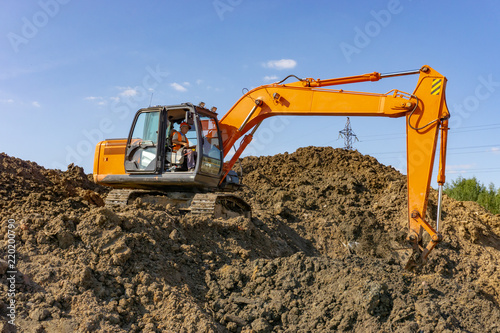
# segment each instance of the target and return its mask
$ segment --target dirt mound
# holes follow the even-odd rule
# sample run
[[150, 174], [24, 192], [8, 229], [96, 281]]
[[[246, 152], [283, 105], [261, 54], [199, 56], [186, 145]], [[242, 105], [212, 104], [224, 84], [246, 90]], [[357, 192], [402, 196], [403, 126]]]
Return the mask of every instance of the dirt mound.
[[98, 193], [107, 193], [107, 188], [96, 185], [84, 172], [82, 168], [72, 164], [68, 166], [68, 170], [64, 172], [58, 170], [46, 169], [33, 162], [23, 160], [9, 156], [4, 153], [0, 153], [0, 210], [18, 207], [30, 202], [36, 204], [44, 202], [55, 202], [72, 197], [81, 198], [87, 201], [95, 201], [94, 203], [98, 205], [104, 205]]
[[[500, 216], [489, 213], [476, 204], [457, 202], [445, 196], [443, 206], [444, 241], [434, 250], [427, 265], [416, 273], [403, 271], [391, 255], [390, 248], [402, 240], [406, 231], [406, 178], [394, 169], [380, 164], [372, 157], [340, 149], [308, 147], [292, 153], [266, 157], [249, 157], [242, 160], [245, 187], [239, 193], [254, 207], [254, 217], [219, 220], [184, 215], [172, 208], [146, 204], [139, 201], [129, 207], [110, 209], [101, 206], [108, 189], [94, 185], [79, 167], [71, 166], [68, 171], [47, 170], [33, 163], [0, 154], [0, 207], [2, 214], [0, 256], [7, 258], [7, 219], [16, 219], [17, 245], [16, 323], [20, 332], [285, 332], [358, 331], [418, 332], [471, 331], [496, 332], [500, 330]], [[7, 332], [8, 281], [5, 272], [0, 272], [2, 291], [0, 315], [5, 323], [0, 328]], [[429, 212], [432, 220], [435, 197], [433, 192]]]
[[292, 154], [282, 154], [266, 157], [250, 157], [243, 160], [242, 168], [245, 175], [244, 182], [249, 185], [243, 190], [245, 199], [249, 201], [257, 212], [263, 214], [274, 213], [282, 217], [306, 239], [314, 239], [316, 248], [321, 254], [333, 256], [345, 254], [345, 246], [356, 247], [356, 252], [381, 257], [388, 255], [386, 248], [391, 242], [402, 240], [406, 235], [403, 225], [407, 224], [406, 213], [400, 213], [406, 209], [406, 178], [394, 169], [380, 164], [372, 157], [362, 155], [354, 151], [347, 151], [340, 149], [309, 147], [300, 149]]

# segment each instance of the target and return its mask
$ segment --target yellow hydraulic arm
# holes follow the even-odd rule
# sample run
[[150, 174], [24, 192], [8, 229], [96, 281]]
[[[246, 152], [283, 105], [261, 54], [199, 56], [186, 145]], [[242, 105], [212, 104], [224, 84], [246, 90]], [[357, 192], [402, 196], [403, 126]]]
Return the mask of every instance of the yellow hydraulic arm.
[[[323, 116], [361, 116], [406, 117], [407, 147], [408, 210], [409, 228], [408, 240], [411, 244], [413, 251], [406, 268], [425, 263], [428, 253], [443, 239], [439, 231], [442, 186], [445, 181], [445, 163], [449, 112], [446, 105], [445, 96], [446, 78], [429, 66], [424, 66], [419, 70], [390, 74], [372, 73], [356, 76], [323, 80], [309, 78], [286, 84], [281, 82], [262, 86], [251, 90], [239, 99], [236, 103], [220, 121], [224, 152], [224, 157], [240, 138], [247, 133], [230, 161], [224, 164], [224, 170], [227, 174], [246, 147], [251, 141], [256, 130], [265, 118], [278, 115]], [[369, 81], [377, 81], [383, 78], [413, 74], [419, 74], [417, 86], [412, 94], [396, 90], [383, 94], [327, 89], [321, 87]], [[439, 171], [438, 175], [439, 195], [436, 229], [426, 222], [425, 217], [432, 172], [439, 131], [441, 135]], [[428, 233], [431, 239], [425, 246], [422, 239], [424, 230]]]

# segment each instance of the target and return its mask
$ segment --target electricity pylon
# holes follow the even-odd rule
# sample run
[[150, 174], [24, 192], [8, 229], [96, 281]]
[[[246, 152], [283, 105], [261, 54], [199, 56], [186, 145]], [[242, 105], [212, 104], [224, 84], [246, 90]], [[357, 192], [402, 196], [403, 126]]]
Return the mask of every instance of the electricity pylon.
[[352, 130], [349, 117], [347, 117], [347, 122], [344, 129], [341, 131], [339, 131], [339, 138], [342, 137], [344, 138], [344, 149], [351, 150], [353, 149], [353, 141], [359, 141], [356, 135]]

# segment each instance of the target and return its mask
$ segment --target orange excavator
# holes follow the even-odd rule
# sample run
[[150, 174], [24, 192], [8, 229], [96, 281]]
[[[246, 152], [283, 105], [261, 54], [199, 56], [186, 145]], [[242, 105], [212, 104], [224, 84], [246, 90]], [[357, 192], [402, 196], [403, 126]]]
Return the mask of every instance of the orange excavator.
[[[139, 197], [145, 202], [170, 204], [189, 211], [193, 214], [205, 214], [217, 217], [245, 216], [251, 218], [251, 208], [244, 200], [231, 193], [240, 186], [238, 174], [231, 169], [251, 140], [256, 130], [266, 118], [274, 116], [353, 116], [406, 117], [408, 210], [409, 230], [407, 240], [410, 245], [404, 259], [407, 269], [425, 263], [430, 252], [442, 239], [439, 229], [441, 206], [442, 187], [445, 181], [445, 166], [449, 112], [446, 105], [445, 94], [446, 78], [429, 66], [424, 66], [418, 70], [386, 74], [375, 73], [323, 80], [309, 78], [301, 79], [292, 75], [279, 82], [258, 87], [244, 94], [219, 121], [215, 108], [208, 110], [203, 103], [197, 106], [189, 103], [142, 108], [136, 114], [128, 138], [107, 140], [97, 143], [94, 164], [94, 179], [97, 183], [113, 187], [106, 200], [107, 205], [127, 205]], [[412, 94], [393, 89], [385, 94], [328, 89], [322, 87], [380, 80], [387, 77], [419, 74], [418, 84]], [[438, 137], [440, 137], [439, 171], [437, 180], [439, 189], [436, 226], [431, 226], [426, 220], [427, 203]], [[238, 147], [229, 161], [223, 159], [239, 141]], [[424, 232], [430, 236], [430, 240], [424, 245]], [[298, 81], [283, 83], [293, 76]], [[184, 147], [180, 147], [178, 140], [184, 140]], [[188, 159], [194, 166], [187, 166]]]

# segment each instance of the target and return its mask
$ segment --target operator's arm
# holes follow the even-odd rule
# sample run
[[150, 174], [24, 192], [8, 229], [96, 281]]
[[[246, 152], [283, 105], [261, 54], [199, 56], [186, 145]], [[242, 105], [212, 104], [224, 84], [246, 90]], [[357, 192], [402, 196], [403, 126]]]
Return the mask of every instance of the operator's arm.
[[172, 143], [178, 145], [180, 145], [186, 148], [188, 148], [189, 144], [188, 142], [179, 141], [174, 139], [173, 141], [172, 139]]
[[[172, 140], [172, 143], [175, 145], [180, 145], [182, 146], [186, 149], [194, 149], [197, 147], [194, 145], [190, 146], [189, 143], [189, 142], [180, 141], [176, 140]], [[186, 139], [187, 141], [187, 138]]]
[[[179, 145], [185, 148], [189, 149], [193, 148], [193, 146], [189, 146], [189, 141], [185, 135], [183, 137], [184, 137], [186, 141], [179, 141], [179, 137], [180, 133], [176, 131], [173, 131], [171, 135], [171, 140], [172, 144], [177, 145]], [[182, 138], [182, 136], [180, 137]]]

